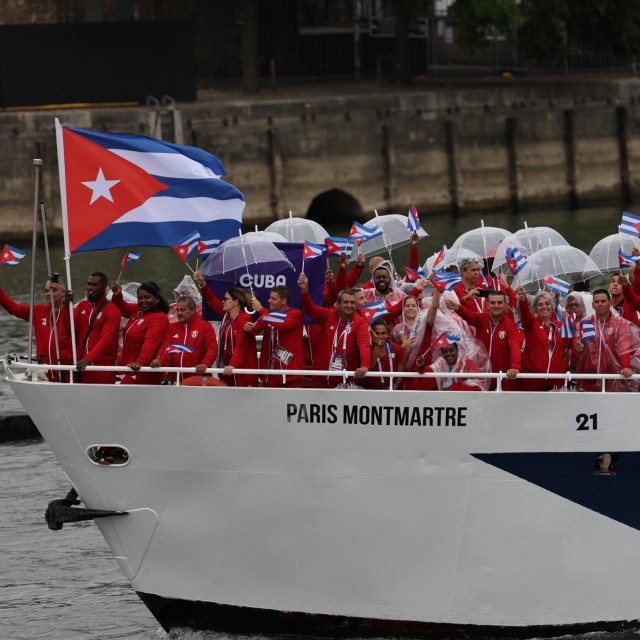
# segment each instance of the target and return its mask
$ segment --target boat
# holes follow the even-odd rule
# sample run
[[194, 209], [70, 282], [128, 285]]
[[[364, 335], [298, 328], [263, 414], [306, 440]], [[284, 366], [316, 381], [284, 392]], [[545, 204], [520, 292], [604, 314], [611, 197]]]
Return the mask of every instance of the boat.
[[[640, 406], [638, 394], [550, 392], [442, 392], [243, 388], [188, 386], [106, 386], [49, 383], [23, 372], [26, 365], [2, 359], [8, 381], [67, 474], [74, 491], [57, 505], [95, 522], [132, 587], [165, 629], [186, 627], [226, 632], [325, 636], [410, 635], [430, 632], [449, 636], [539, 636], [636, 626], [640, 608], [636, 591], [640, 565], [640, 439], [636, 419]], [[57, 519], [53, 506], [54, 529], [75, 517]], [[76, 491], [85, 506], [77, 508]]]

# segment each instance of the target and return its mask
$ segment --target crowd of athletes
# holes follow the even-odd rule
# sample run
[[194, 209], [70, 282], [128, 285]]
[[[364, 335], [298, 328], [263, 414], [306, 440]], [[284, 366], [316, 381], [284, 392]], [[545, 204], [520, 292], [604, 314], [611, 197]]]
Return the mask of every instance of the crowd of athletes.
[[[462, 280], [453, 290], [440, 293], [427, 277], [413, 281], [400, 277], [392, 263], [384, 258], [359, 255], [351, 269], [344, 253], [339, 259], [336, 273], [327, 267], [322, 307], [312, 302], [307, 275], [299, 275], [301, 308], [292, 307], [289, 287], [277, 286], [271, 291], [267, 309], [245, 289], [231, 286], [220, 300], [198, 271], [174, 290], [175, 302], [170, 305], [152, 281], [142, 282], [129, 302], [119, 283], [109, 286], [105, 273], [93, 272], [86, 283], [86, 298], [74, 305], [74, 295], [59, 278], [47, 281], [45, 291], [46, 303], [33, 306], [33, 324], [38, 360], [44, 364], [73, 364], [71, 332], [75, 331], [75, 382], [99, 384], [175, 384], [178, 374], [149, 371], [141, 368], [182, 367], [181, 383], [188, 379], [232, 386], [350, 388], [424, 390], [491, 390], [499, 384], [506, 391], [602, 390], [599, 380], [566, 380], [565, 373], [618, 374], [604, 383], [607, 391], [636, 391], [639, 383], [632, 375], [640, 372], [640, 275], [611, 275], [608, 287], [589, 291], [589, 282], [578, 283], [563, 302], [555, 292], [543, 290], [531, 296], [520, 286], [511, 287], [506, 276], [490, 277], [489, 264], [479, 258], [466, 259], [457, 266]], [[595, 337], [585, 342], [578, 336], [564, 337], [561, 328], [569, 313], [576, 323], [588, 318], [595, 329]], [[31, 306], [16, 303], [0, 287], [0, 305], [13, 316], [29, 321]], [[403, 372], [438, 372], [446, 375], [402, 377], [366, 375], [377, 370], [383, 374]], [[387, 314], [370, 322], [372, 310], [364, 305], [379, 301], [384, 304]], [[419, 268], [418, 237], [412, 237], [409, 267]], [[69, 382], [70, 372], [49, 370], [46, 377], [53, 382]], [[215, 324], [201, 318], [203, 304], [223, 319]], [[87, 370], [87, 366], [126, 366], [126, 372]], [[238, 369], [262, 369], [262, 374], [238, 374]], [[469, 374], [501, 373], [501, 377], [469, 377]], [[523, 379], [522, 373], [546, 374], [538, 379]], [[292, 373], [309, 371], [338, 372], [334, 375]], [[211, 367], [223, 370], [218, 376], [207, 372]], [[314, 322], [306, 323], [303, 313]]]

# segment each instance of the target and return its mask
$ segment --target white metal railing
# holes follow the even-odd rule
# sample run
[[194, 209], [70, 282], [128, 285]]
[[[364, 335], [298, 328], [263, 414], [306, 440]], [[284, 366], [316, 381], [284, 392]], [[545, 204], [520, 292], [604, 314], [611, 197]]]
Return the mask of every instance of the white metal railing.
[[[475, 373], [469, 372], [427, 372], [423, 373], [409, 372], [383, 372], [370, 370], [365, 376], [371, 378], [390, 378], [389, 389], [393, 391], [393, 381], [398, 378], [450, 378], [473, 379], [497, 379], [496, 391], [502, 391], [502, 383], [507, 377], [504, 372]], [[344, 383], [355, 377], [355, 371], [328, 371], [301, 369], [284, 371], [280, 370], [251, 368], [247, 369], [234, 368], [231, 375], [259, 375], [282, 376], [284, 383], [289, 376], [342, 378]], [[635, 374], [630, 378], [626, 378], [620, 374], [576, 374], [568, 372], [555, 374], [539, 373], [519, 373], [516, 379], [565, 379], [568, 383], [577, 380], [600, 380], [602, 384], [602, 392], [606, 392], [606, 380], [640, 380], [640, 374]], [[108, 372], [118, 372], [131, 374], [140, 373], [177, 373], [178, 379], [186, 374], [190, 376], [201, 375], [196, 373], [195, 368], [171, 367], [141, 367], [137, 372], [124, 365], [118, 366], [87, 366], [84, 371]], [[44, 365], [20, 361], [13, 356], [1, 356], [0, 361], [5, 371], [11, 375], [12, 368], [36, 371], [67, 371], [72, 372], [76, 370], [75, 365]], [[223, 374], [224, 369], [212, 367], [207, 369], [205, 373], [217, 375]], [[73, 384], [73, 375], [69, 382]]]

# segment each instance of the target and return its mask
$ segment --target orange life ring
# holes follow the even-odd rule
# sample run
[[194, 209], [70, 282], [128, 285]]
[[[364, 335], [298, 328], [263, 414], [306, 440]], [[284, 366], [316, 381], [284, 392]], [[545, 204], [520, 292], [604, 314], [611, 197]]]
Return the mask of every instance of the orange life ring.
[[181, 380], [181, 385], [186, 386], [208, 386], [212, 387], [223, 386], [228, 386], [225, 382], [213, 377], [207, 377], [205, 385], [203, 385], [203, 376], [196, 375]]

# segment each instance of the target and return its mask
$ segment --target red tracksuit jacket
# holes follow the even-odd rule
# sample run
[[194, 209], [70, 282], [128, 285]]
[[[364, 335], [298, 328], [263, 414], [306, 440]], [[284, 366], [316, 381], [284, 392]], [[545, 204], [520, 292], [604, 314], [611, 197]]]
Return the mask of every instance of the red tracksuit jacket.
[[[250, 333], [253, 337], [262, 332], [264, 333], [260, 356], [260, 369], [305, 369], [303, 346], [303, 327], [304, 321], [302, 312], [295, 308], [289, 308], [284, 322], [276, 324], [269, 323], [265, 321], [258, 321]], [[276, 344], [293, 354], [288, 365], [283, 365], [280, 361], [272, 357], [273, 349]], [[264, 386], [273, 387], [279, 387], [283, 384], [281, 375], [261, 375]], [[295, 386], [301, 380], [301, 376], [286, 376], [287, 385]], [[259, 311], [261, 317], [267, 314], [268, 310], [263, 308]]]
[[[156, 357], [168, 331], [169, 325], [167, 314], [161, 311], [155, 311], [142, 314], [137, 303], [126, 303], [121, 296], [113, 295], [112, 302], [120, 309], [122, 316], [130, 319], [123, 331], [123, 346], [119, 364], [127, 365], [133, 362], [138, 362], [143, 366], [148, 366]], [[122, 384], [160, 384], [163, 377], [160, 373], [136, 373], [125, 375]]]
[[[195, 367], [200, 364], [204, 364], [208, 367], [212, 367], [216, 362], [218, 351], [218, 346], [215, 331], [210, 323], [204, 320], [196, 314], [188, 323], [175, 322], [171, 324], [159, 351], [159, 358], [163, 366], [178, 367]], [[178, 343], [193, 348], [193, 352], [168, 353], [171, 343]], [[169, 379], [173, 381], [176, 379], [176, 374], [168, 374]]]
[[[355, 313], [350, 320], [349, 329], [345, 329], [347, 323], [341, 320], [337, 309], [333, 308], [329, 309], [315, 305], [308, 293], [302, 293], [301, 298], [302, 308], [321, 328], [318, 339], [314, 345], [314, 368], [320, 370], [328, 370], [331, 358], [334, 351], [334, 340], [336, 344], [335, 353], [346, 355], [346, 370], [354, 370], [360, 367], [370, 368], [370, 335], [368, 323]], [[339, 378], [331, 378], [331, 386], [341, 383]]]
[[[223, 309], [223, 303], [217, 297], [209, 285], [205, 285], [201, 290], [202, 297], [206, 304], [218, 315], [223, 317], [219, 335], [219, 346], [220, 354], [219, 363], [221, 367], [228, 365], [238, 368], [258, 368], [258, 363], [255, 337], [243, 331], [246, 322], [253, 322], [252, 316], [242, 310], [232, 319]], [[233, 374], [229, 376], [220, 375], [218, 378], [230, 386], [258, 386], [258, 375], [248, 374], [239, 375]]]
[[[524, 336], [514, 321], [506, 315], [502, 317], [499, 323], [494, 328], [488, 312], [480, 313], [472, 311], [461, 304], [457, 312], [464, 320], [477, 329], [477, 338], [482, 341], [489, 355], [492, 372], [496, 373], [501, 371], [505, 374], [508, 369], [521, 370], [521, 352]], [[501, 387], [508, 391], [517, 389], [516, 381], [504, 380]], [[496, 380], [491, 380], [491, 389], [496, 389]]]
[[[115, 365], [117, 357], [121, 314], [119, 309], [115, 304], [108, 302], [97, 315], [92, 328], [83, 355], [81, 352], [84, 341], [92, 319], [105, 300], [106, 296], [94, 303], [86, 299], [79, 302], [74, 309], [74, 318], [76, 333], [76, 347], [78, 361], [83, 357], [88, 360], [90, 364], [110, 366]], [[81, 378], [81, 383], [106, 384], [115, 384], [116, 372], [94, 372], [84, 371]]]
[[[49, 304], [36, 304], [34, 308], [33, 322], [36, 345], [36, 353], [41, 356], [43, 364], [57, 364], [55, 334], [51, 320], [51, 308]], [[58, 340], [60, 352], [60, 364], [69, 364], [73, 363], [69, 314], [69, 308], [63, 306], [57, 312], [56, 325], [58, 333]], [[29, 322], [30, 310], [30, 305], [16, 303], [0, 287], [0, 304], [9, 314]], [[49, 372], [48, 377], [50, 381], [60, 382], [59, 372]]]

